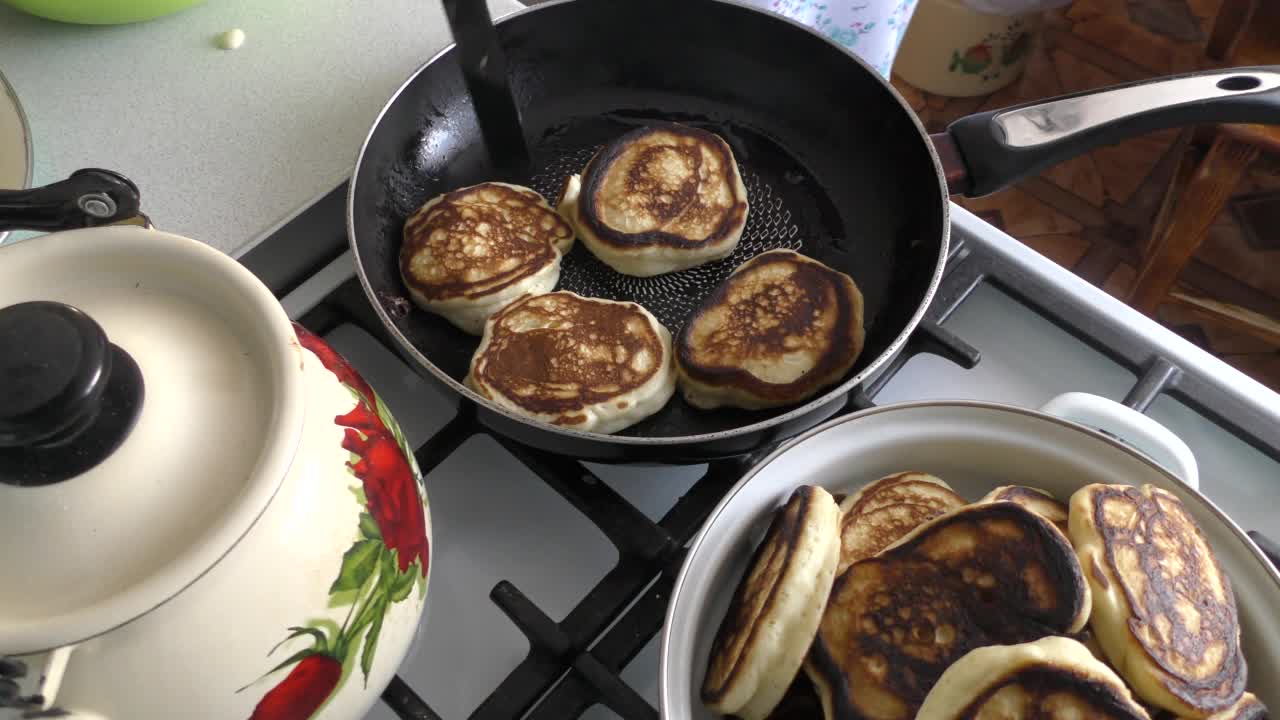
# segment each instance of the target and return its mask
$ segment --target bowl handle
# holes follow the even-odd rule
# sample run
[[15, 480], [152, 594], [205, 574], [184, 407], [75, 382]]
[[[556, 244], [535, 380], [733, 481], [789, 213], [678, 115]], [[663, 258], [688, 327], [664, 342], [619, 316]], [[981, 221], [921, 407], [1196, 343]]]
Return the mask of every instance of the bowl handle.
[[27, 673], [27, 668], [38, 668], [38, 674], [34, 678], [29, 691], [12, 697], [0, 692], [0, 708], [13, 707], [43, 716], [51, 712], [64, 720], [107, 720], [104, 716], [90, 712], [60, 708], [54, 704], [71, 655], [76, 645], [67, 645], [47, 652], [19, 657], [0, 657], [0, 682], [6, 682], [16, 687]]
[[1199, 490], [1197, 463], [1190, 448], [1175, 434], [1151, 418], [1119, 403], [1097, 395], [1070, 391], [1053, 398], [1041, 407], [1042, 412], [1097, 429], [1118, 439], [1144, 454], [1175, 475], [1193, 489]]

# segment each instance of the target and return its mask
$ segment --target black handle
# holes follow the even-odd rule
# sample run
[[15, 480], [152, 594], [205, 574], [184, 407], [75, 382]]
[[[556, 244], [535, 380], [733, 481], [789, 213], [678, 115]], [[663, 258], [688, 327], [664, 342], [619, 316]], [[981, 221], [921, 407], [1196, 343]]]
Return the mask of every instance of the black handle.
[[1019, 180], [1095, 148], [1161, 129], [1203, 123], [1245, 123], [1280, 124], [1280, 65], [1223, 69], [1130, 83], [963, 117], [953, 122], [946, 131], [957, 147], [965, 171], [960, 173], [947, 172], [950, 191], [975, 198], [992, 193]]
[[72, 478], [104, 460], [118, 447], [133, 426], [142, 403], [143, 385], [139, 368], [127, 353], [109, 342], [101, 326], [82, 311], [59, 302], [33, 301], [0, 308], [0, 482], [17, 485], [41, 485]]
[[12, 230], [54, 231], [109, 224], [139, 216], [140, 194], [136, 185], [125, 176], [109, 170], [89, 168], [75, 171], [65, 180], [41, 187], [25, 190], [0, 190], [0, 232]]
[[529, 156], [520, 113], [510, 86], [506, 60], [490, 15], [485, 0], [442, 0], [450, 29], [456, 45], [456, 52], [466, 86], [471, 97], [484, 142], [494, 166], [506, 170], [521, 170], [527, 165]]

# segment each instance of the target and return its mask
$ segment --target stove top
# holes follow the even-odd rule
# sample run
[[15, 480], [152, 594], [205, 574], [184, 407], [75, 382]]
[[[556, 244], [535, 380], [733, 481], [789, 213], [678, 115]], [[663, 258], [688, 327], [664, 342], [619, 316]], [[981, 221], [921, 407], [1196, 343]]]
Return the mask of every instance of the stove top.
[[[355, 276], [344, 233], [344, 184], [239, 257], [276, 292], [292, 317], [329, 340], [386, 399], [416, 451], [426, 479], [436, 533], [433, 583], [426, 616], [415, 646], [370, 719], [657, 718], [658, 639], [671, 585], [688, 543], [710, 511], [752, 462], [751, 456], [694, 466], [606, 466], [536, 451], [487, 432], [402, 360], [371, 309]], [[1246, 530], [1274, 527], [1272, 507], [1280, 500], [1280, 397], [953, 205], [953, 252], [938, 296], [905, 351], [849, 401], [841, 412], [904, 400], [975, 398], [1035, 408], [1061, 392], [1084, 391], [1121, 401], [1165, 424], [1191, 446], [1200, 465], [1201, 489]]]

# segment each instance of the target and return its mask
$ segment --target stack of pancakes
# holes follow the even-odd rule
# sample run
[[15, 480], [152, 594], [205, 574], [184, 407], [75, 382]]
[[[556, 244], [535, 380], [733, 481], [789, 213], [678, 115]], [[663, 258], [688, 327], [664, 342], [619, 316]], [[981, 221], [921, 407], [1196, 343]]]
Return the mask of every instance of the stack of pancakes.
[[813, 718], [836, 720], [1077, 718], [1262, 720], [1267, 710], [1246, 688], [1247, 675], [1232, 588], [1198, 526], [1175, 495], [1154, 487], [1094, 484], [1079, 489], [1066, 504], [1041, 490], [1017, 485], [1000, 487], [969, 504], [939, 478], [917, 471], [886, 476], [845, 497], [833, 521], [830, 496], [822, 489], [803, 485], [781, 510], [753, 559], [717, 632], [702, 687], [703, 702], [714, 712], [747, 720]]
[[715, 133], [681, 124], [657, 123], [623, 134], [597, 152], [579, 174], [569, 177], [555, 209], [533, 189], [507, 183], [485, 182], [431, 198], [405, 222], [399, 272], [415, 305], [480, 338], [465, 382], [473, 391], [515, 414], [559, 426], [600, 433], [618, 432], [661, 410], [679, 386], [686, 401], [695, 408], [774, 408], [801, 402], [843, 379], [863, 349], [863, 298], [851, 277], [791, 250], [767, 251], [741, 264], [705, 298], [673, 342], [672, 332], [640, 305], [558, 291], [562, 260], [578, 237], [585, 248], [618, 273], [640, 277], [680, 271], [729, 257], [738, 246], [749, 211], [745, 185], [730, 146]]

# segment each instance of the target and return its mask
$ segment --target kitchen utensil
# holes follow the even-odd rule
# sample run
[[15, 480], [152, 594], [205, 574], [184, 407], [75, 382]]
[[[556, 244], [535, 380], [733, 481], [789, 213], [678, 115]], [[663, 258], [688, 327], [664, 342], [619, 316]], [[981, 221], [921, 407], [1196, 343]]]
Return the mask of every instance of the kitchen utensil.
[[[24, 189], [30, 186], [33, 165], [32, 148], [29, 129], [26, 118], [15, 92], [1, 73], [0, 75], [0, 189]], [[9, 233], [0, 230], [0, 244]]]
[[0, 629], [0, 653], [9, 669], [26, 668], [19, 692], [0, 702], [0, 718], [28, 711], [67, 711], [71, 718], [109, 719], [294, 717], [363, 718], [395, 672], [417, 629], [428, 585], [431, 525], [420, 473], [395, 421], [372, 387], [322, 340], [291, 322], [268, 289], [242, 265], [201, 242], [125, 223], [138, 213], [138, 190], [127, 178], [104, 170], [84, 170], [55, 185], [22, 192], [0, 192], [0, 227], [73, 228], [0, 247]]
[[[919, 322], [938, 284], [948, 249], [948, 193], [981, 196], [1088, 149], [1157, 128], [1197, 122], [1280, 122], [1280, 72], [1270, 68], [1230, 69], [1130, 85], [961, 118], [931, 140], [914, 114], [886, 80], [838, 43], [780, 15], [724, 0], [560, 0], [508, 15], [495, 24], [532, 161], [520, 170], [487, 154], [455, 48], [444, 49], [410, 77], [379, 114], [359, 154], [348, 196], [348, 235], [361, 283], [385, 329], [407, 358], [461, 401], [473, 404], [486, 427], [529, 445], [581, 458], [608, 461], [694, 462], [747, 452], [787, 439], [835, 414], [853, 391], [899, 351]], [[562, 265], [560, 289], [643, 304], [675, 334], [695, 305], [746, 258], [767, 249], [789, 246], [847, 273], [857, 282], [865, 298], [866, 342], [860, 358], [842, 382], [804, 403], [771, 411], [696, 411], [677, 397], [657, 414], [615, 435], [583, 432], [524, 419], [479, 396], [461, 383], [478, 340], [410, 304], [397, 269], [403, 222], [425, 199], [479, 181], [504, 180], [529, 184], [554, 202], [566, 175], [579, 171], [599, 145], [630, 129], [659, 118], [715, 130], [730, 144], [742, 168], [751, 206], [744, 238], [731, 258], [685, 271], [644, 279], [616, 274], [577, 243]]]
[[206, 0], [0, 0], [16, 8], [37, 16], [56, 21], [81, 24], [121, 24], [139, 22], [163, 17], [200, 4]]
[[[1273, 708], [1280, 707], [1280, 689], [1266, 680], [1280, 675], [1280, 626], [1274, 622], [1274, 609], [1280, 605], [1280, 575], [1237, 525], [1195, 488], [1194, 475], [1181, 479], [1124, 441], [1045, 412], [991, 403], [930, 401], [881, 406], [831, 421], [800, 436], [760, 462], [728, 492], [694, 540], [672, 590], [661, 641], [659, 702], [662, 717], [672, 720], [715, 717], [701, 705], [699, 693], [711, 643], [732, 594], [772, 514], [797, 484], [818, 484], [834, 492], [847, 493], [879, 477], [907, 470], [918, 470], [939, 476], [972, 502], [1000, 485], [1023, 484], [1047, 490], [1065, 503], [1075, 490], [1089, 483], [1152, 484], [1178, 495], [1202, 529], [1232, 584], [1238, 607], [1251, 690]], [[1106, 399], [1090, 395], [1091, 413], [1107, 412], [1118, 419], [1103, 422], [1112, 427], [1125, 426], [1138, 413]], [[1189, 457], [1185, 445], [1175, 438], [1165, 457]], [[1083, 404], [1080, 397], [1069, 397], [1046, 406], [1077, 407]]]

